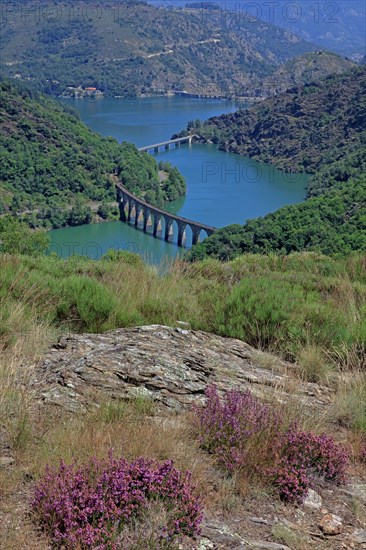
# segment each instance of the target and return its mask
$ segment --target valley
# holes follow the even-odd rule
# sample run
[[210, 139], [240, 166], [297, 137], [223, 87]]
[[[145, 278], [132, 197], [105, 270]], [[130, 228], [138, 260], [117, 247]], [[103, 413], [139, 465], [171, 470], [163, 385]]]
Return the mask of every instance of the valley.
[[255, 159], [274, 163], [286, 172], [305, 170], [311, 174], [307, 189], [308, 200], [297, 206], [286, 207], [257, 220], [252, 220], [243, 226], [233, 225], [218, 232], [190, 253], [191, 259], [202, 258], [207, 254], [223, 259], [230, 259], [244, 252], [265, 253], [274, 250], [287, 254], [293, 251], [313, 250], [329, 254], [336, 253], [349, 253], [355, 250], [365, 250], [365, 130], [366, 126], [365, 81], [366, 73], [364, 68], [356, 68], [339, 76], [291, 90], [250, 109], [212, 119], [201, 126], [200, 122], [188, 128], [188, 132], [195, 131], [203, 137], [218, 144], [221, 149], [249, 156]]
[[[165, 204], [165, 209], [189, 219], [219, 227], [235, 222], [240, 223], [251, 217], [269, 212], [283, 205], [300, 201], [305, 197], [307, 176], [299, 174], [288, 177], [272, 166], [258, 163], [219, 151], [214, 145], [191, 144], [192, 146], [183, 145], [179, 148], [161, 152], [153, 157], [160, 161], [168, 161], [176, 166], [184, 177], [187, 185], [187, 190], [184, 197]], [[209, 116], [213, 112], [232, 111], [242, 104], [230, 102], [201, 100], [182, 98], [143, 98], [124, 102], [105, 99], [102, 103], [75, 102], [84, 122], [94, 130], [107, 135], [112, 135], [120, 141], [127, 140], [134, 141], [137, 146], [156, 142], [173, 133], [179, 125], [187, 124], [189, 118], [200, 118]], [[145, 258], [158, 263], [164, 254], [171, 258], [182, 253], [175, 245], [177, 241], [176, 229], [171, 243], [166, 244], [119, 222], [100, 224], [94, 228], [73, 228], [61, 229], [51, 232], [51, 248], [65, 257], [71, 249], [79, 253], [92, 242], [99, 245], [90, 246], [89, 253], [93, 258], [98, 257], [113, 245], [141, 253]], [[191, 232], [187, 229], [187, 243], [190, 247]], [[160, 124], [163, 116], [165, 124]]]

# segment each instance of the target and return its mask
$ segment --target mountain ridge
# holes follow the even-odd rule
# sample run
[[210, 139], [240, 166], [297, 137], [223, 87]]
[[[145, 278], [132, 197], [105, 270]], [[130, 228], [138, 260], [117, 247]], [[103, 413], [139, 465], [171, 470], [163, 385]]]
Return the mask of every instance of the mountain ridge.
[[257, 0], [253, 2], [238, 2], [234, 0], [228, 0], [224, 3], [219, 0], [213, 0], [206, 2], [192, 2], [185, 0], [150, 0], [151, 4], [170, 5], [174, 6], [181, 5], [195, 6], [199, 10], [211, 10], [232, 11], [236, 13], [238, 18], [245, 11], [266, 22], [270, 22], [283, 28], [290, 30], [304, 39], [317, 44], [319, 48], [328, 49], [349, 57], [353, 60], [358, 62], [365, 52], [365, 3], [361, 0], [339, 0], [335, 2], [318, 2], [314, 3], [307, 0], [299, 0], [292, 2], [285, 0], [279, 0], [272, 2], [265, 0]]
[[317, 82], [310, 82], [302, 86], [296, 86], [247, 110], [242, 110], [212, 118], [200, 125], [196, 124], [194, 131], [204, 138], [214, 141], [223, 150], [245, 155], [263, 162], [270, 162], [288, 172], [306, 171], [311, 173], [320, 168], [327, 158], [333, 156], [333, 160], [338, 160], [351, 149], [355, 149], [359, 144], [366, 125], [366, 67], [357, 67], [343, 74], [330, 76]]
[[[142, 2], [130, 1], [113, 8], [109, 2], [74, 2], [73, 7], [61, 0], [57, 2], [45, 12], [47, 5], [38, 11], [38, 3], [28, 0], [20, 3], [27, 16], [23, 21], [20, 13], [10, 11], [2, 25], [1, 41], [2, 57], [1, 71], [4, 76], [33, 82], [44, 91], [59, 95], [69, 86], [93, 86], [107, 95], [135, 96], [144, 93], [159, 93], [175, 89], [196, 93], [237, 95], [251, 95], [263, 77], [271, 75], [281, 64], [303, 53], [320, 49], [288, 31], [244, 14], [239, 20], [234, 13], [219, 13], [204, 17], [195, 9], [171, 9], [157, 8]], [[171, 28], [175, 28], [173, 40]], [[24, 35], [24, 24], [28, 30]]]

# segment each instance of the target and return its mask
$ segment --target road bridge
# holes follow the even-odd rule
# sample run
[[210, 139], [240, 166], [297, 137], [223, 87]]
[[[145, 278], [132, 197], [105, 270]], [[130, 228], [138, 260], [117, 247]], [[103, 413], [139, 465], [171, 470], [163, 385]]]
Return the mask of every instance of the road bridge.
[[158, 154], [160, 148], [163, 147], [167, 150], [169, 150], [171, 145], [175, 145], [177, 147], [184, 143], [192, 144], [192, 139], [197, 135], [190, 135], [182, 137], [168, 140], [158, 143], [153, 144], [138, 148], [138, 151], [143, 152], [153, 151]]

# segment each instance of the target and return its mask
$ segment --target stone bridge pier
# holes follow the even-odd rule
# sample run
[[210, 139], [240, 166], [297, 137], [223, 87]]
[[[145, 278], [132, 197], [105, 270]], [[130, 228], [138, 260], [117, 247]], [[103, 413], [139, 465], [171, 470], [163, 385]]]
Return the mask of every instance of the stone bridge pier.
[[198, 244], [201, 231], [201, 229], [199, 226], [191, 225], [192, 233], [192, 245]]
[[150, 215], [151, 217], [150, 209], [146, 207], [144, 207], [143, 210], [144, 215], [143, 220], [143, 231], [146, 232], [147, 232], [147, 228], [149, 223], [150, 220], [151, 222]]

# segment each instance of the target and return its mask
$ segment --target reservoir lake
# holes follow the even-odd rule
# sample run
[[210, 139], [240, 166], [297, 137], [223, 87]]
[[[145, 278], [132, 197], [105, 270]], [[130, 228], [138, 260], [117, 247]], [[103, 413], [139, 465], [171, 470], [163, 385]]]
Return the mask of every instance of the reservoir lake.
[[[214, 144], [185, 144], [156, 154], [156, 160], [168, 161], [180, 170], [187, 182], [187, 193], [185, 197], [166, 205], [165, 209], [189, 219], [219, 228], [234, 223], [243, 224], [246, 220], [267, 214], [283, 206], [300, 202], [305, 198], [308, 175], [304, 174], [285, 174], [275, 168], [235, 154], [219, 151]], [[67, 99], [63, 101], [78, 110], [82, 121], [93, 130], [103, 135], [116, 138], [119, 142], [128, 141], [139, 147], [167, 140], [175, 133], [187, 127], [188, 121], [197, 119], [204, 120], [210, 117], [232, 112], [240, 108], [247, 108], [246, 104], [229, 101], [166, 96], [131, 99], [104, 99], [95, 101]], [[74, 254], [81, 254], [97, 259], [111, 248], [129, 250], [141, 254], [149, 263], [158, 264], [165, 258], [173, 258], [185, 251], [175, 244], [177, 236], [173, 235], [173, 242], [167, 243], [161, 239], [157, 239], [125, 223], [116, 221], [60, 229], [51, 231], [51, 250], [64, 257]], [[190, 243], [189, 229], [186, 243]]]

